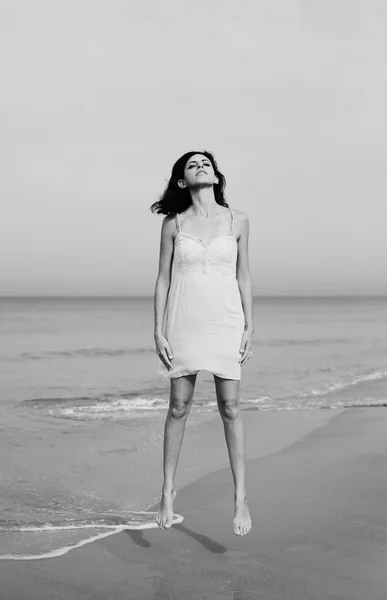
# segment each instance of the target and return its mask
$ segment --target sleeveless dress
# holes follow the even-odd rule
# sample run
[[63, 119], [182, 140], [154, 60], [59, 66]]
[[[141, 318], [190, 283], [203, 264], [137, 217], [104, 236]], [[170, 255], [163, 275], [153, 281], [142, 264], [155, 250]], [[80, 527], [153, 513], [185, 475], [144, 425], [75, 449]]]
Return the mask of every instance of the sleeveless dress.
[[241, 367], [238, 361], [241, 355], [239, 350], [245, 324], [243, 308], [236, 275], [237, 255], [238, 248], [234, 232], [234, 211], [230, 209], [231, 219], [230, 234], [213, 238], [208, 244], [195, 236], [181, 231], [179, 216], [175, 215], [178, 233], [175, 237], [171, 280], [165, 313], [163, 334], [169, 342], [173, 356], [171, 362], [174, 368], [169, 370], [158, 357], [157, 374], [167, 378], [174, 378], [206, 370], [222, 378], [241, 380]]

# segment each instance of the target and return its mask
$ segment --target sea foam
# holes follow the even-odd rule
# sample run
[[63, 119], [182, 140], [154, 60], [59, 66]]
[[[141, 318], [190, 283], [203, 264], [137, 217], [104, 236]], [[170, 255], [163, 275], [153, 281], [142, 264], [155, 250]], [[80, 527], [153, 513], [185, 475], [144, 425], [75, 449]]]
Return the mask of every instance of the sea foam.
[[[123, 521], [123, 517], [111, 517], [100, 522], [77, 522], [55, 525], [47, 523], [41, 526], [29, 525], [13, 525], [0, 528], [0, 560], [35, 560], [47, 558], [54, 558], [65, 554], [71, 550], [126, 530], [134, 531], [158, 528], [155, 518], [157, 513], [148, 511], [133, 511], [125, 518], [125, 522], [113, 522], [119, 520]], [[172, 526], [183, 522], [184, 518], [178, 514], [173, 515]], [[108, 520], [112, 521], [110, 525]]]

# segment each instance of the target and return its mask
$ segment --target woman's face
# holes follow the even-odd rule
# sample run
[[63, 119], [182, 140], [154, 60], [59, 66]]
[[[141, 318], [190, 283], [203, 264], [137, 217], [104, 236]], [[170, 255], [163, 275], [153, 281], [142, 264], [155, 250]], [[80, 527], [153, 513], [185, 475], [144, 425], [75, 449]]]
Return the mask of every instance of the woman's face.
[[194, 188], [200, 186], [211, 186], [218, 182], [218, 179], [215, 174], [211, 161], [205, 156], [201, 154], [194, 154], [187, 162], [184, 169], [184, 180], [179, 180], [185, 184], [182, 187]]

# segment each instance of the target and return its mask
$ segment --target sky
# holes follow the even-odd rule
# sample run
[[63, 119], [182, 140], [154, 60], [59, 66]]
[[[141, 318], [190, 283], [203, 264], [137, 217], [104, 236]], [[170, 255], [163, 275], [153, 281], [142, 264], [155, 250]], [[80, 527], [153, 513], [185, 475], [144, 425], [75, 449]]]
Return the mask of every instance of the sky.
[[387, 99], [387, 4], [382, 0], [206, 0], [151, 0], [68, 0], [58, 3], [47, 0], [0, 0], [0, 64], [2, 84], [0, 99], [0, 295], [153, 295], [157, 274], [162, 216], [148, 210], [163, 191], [174, 163], [186, 150], [212, 150], [227, 181], [226, 198], [231, 207], [245, 211], [250, 221], [249, 253], [254, 295], [340, 295], [387, 294], [387, 205], [386, 201]]

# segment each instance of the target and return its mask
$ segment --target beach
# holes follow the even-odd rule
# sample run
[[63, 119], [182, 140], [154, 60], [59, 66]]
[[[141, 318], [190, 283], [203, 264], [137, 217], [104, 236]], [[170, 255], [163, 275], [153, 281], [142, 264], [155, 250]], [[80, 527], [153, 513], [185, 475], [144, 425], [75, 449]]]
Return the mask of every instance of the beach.
[[175, 525], [167, 532], [156, 527], [155, 518], [162, 483], [163, 431], [169, 400], [169, 382], [156, 375], [157, 360], [152, 332], [152, 298], [44, 298], [0, 298], [0, 424], [0, 599], [198, 598], [307, 598], [386, 599], [382, 565], [384, 561], [384, 442], [387, 370], [386, 299], [378, 298], [255, 298], [256, 332], [253, 357], [244, 368], [240, 388], [240, 405], [246, 433], [248, 499], [254, 525], [249, 535], [239, 538], [233, 534], [233, 484], [222, 424], [218, 411], [212, 373], [199, 372], [176, 477]]
[[[168, 530], [154, 529], [121, 532], [72, 550], [56, 558], [33, 560], [0, 560], [1, 600], [129, 599], [133, 600], [158, 599], [274, 600], [278, 599], [317, 600], [384, 600], [387, 596], [387, 573], [385, 568], [387, 541], [387, 524], [386, 441], [387, 411], [383, 408], [356, 408], [358, 409], [274, 412], [243, 411], [247, 437], [247, 491], [253, 526], [248, 536], [238, 537], [232, 531], [232, 482], [230, 469], [224, 461], [226, 454], [220, 419], [194, 426], [187, 432], [177, 477], [175, 511], [185, 520]], [[199, 476], [205, 454], [211, 456], [212, 466], [204, 476]], [[157, 505], [148, 507], [151, 512], [157, 509]], [[198, 447], [198, 436], [204, 442]]]

